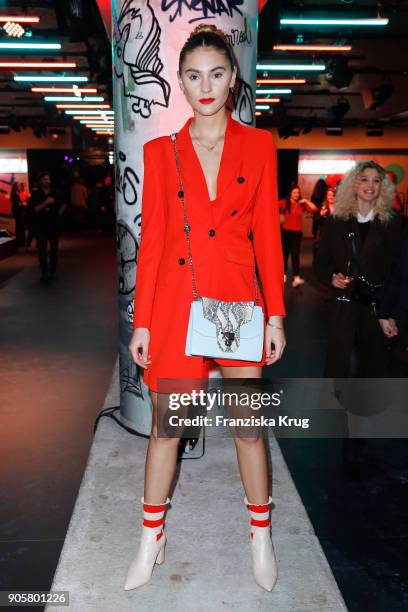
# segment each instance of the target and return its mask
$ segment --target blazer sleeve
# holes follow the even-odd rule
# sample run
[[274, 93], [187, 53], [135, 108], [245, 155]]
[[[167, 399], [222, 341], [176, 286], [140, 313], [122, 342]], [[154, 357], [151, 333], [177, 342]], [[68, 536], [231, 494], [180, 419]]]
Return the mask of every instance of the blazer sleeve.
[[144, 144], [144, 175], [141, 210], [142, 214], [141, 221], [141, 240], [138, 255], [134, 301], [134, 307], [133, 328], [139, 327], [150, 328], [152, 310], [160, 261], [163, 253], [166, 220], [165, 215], [165, 192], [162, 177], [159, 172], [159, 168], [161, 161], [151, 142]]
[[276, 148], [272, 134], [265, 131], [267, 139], [264, 151], [265, 151], [266, 159], [261, 178], [257, 189], [251, 228], [255, 257], [266, 305], [266, 318], [275, 315], [285, 316], [286, 312], [284, 302], [284, 286], [283, 279], [284, 275], [279, 213], [279, 204], [277, 186], [277, 157]]

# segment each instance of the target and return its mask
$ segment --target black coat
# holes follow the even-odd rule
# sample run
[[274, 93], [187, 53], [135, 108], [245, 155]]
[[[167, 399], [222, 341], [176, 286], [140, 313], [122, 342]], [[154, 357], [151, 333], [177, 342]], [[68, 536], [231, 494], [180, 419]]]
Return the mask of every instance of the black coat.
[[[388, 223], [382, 223], [376, 216], [372, 222], [363, 244], [357, 239], [358, 264], [361, 272], [370, 283], [377, 284], [383, 283], [388, 273], [395, 250], [398, 244], [401, 233], [401, 219], [398, 214], [394, 214]], [[359, 232], [357, 219], [343, 220], [333, 217], [329, 217], [324, 224], [317, 254], [315, 260], [314, 269], [318, 279], [327, 286], [331, 286], [332, 275], [340, 272], [347, 276], [349, 262], [353, 260], [351, 241], [349, 235], [352, 231], [358, 239]], [[343, 290], [335, 289], [339, 293], [343, 293]]]
[[[33, 192], [28, 204], [30, 218], [35, 228], [40, 231], [42, 230], [57, 229], [60, 223], [59, 210], [63, 204], [61, 196], [58, 191], [53, 189], [47, 194], [40, 188]], [[48, 197], [52, 197], [57, 201], [54, 203], [47, 206], [41, 212], [36, 212], [35, 207], [43, 203]]]
[[402, 318], [404, 324], [408, 324], [408, 226], [404, 232], [400, 243], [393, 260], [390, 271], [385, 283], [382, 299], [379, 311], [379, 318], [387, 319], [393, 317]]
[[[383, 285], [389, 270], [391, 262], [401, 234], [401, 220], [399, 215], [393, 215], [388, 223], [381, 223], [377, 217], [370, 223], [365, 240], [361, 241], [358, 223], [356, 219], [345, 221], [332, 216], [325, 222], [314, 266], [317, 277], [323, 283], [331, 287], [332, 275], [338, 273], [355, 277], [361, 273], [370, 284]], [[348, 377], [352, 372], [352, 349], [357, 348], [357, 368], [353, 375], [360, 377], [373, 378], [386, 376], [388, 371], [388, 355], [385, 338], [376, 319], [368, 306], [352, 299], [352, 302], [335, 300], [329, 327], [328, 344], [324, 374], [327, 377]], [[346, 290], [332, 288], [337, 297], [353, 298], [353, 291], [360, 286], [353, 281]], [[350, 233], [356, 235], [357, 267], [354, 263], [354, 257]], [[376, 291], [375, 297], [381, 304], [384, 287]], [[353, 269], [349, 269], [349, 262], [353, 263]]]

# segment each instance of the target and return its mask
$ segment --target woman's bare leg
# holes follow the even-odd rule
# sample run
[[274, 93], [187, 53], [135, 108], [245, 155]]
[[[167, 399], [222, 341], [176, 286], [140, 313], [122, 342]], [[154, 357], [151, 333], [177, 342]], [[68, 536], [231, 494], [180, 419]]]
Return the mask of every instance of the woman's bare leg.
[[[268, 502], [269, 494], [269, 481], [267, 456], [264, 438], [260, 432], [258, 437], [234, 437], [240, 474], [247, 499], [254, 504], [264, 504]], [[262, 374], [262, 369], [258, 366], [246, 366], [242, 367], [228, 366], [220, 366], [221, 372], [223, 378], [261, 378]]]
[[146, 456], [144, 491], [144, 501], [154, 504], [164, 503], [168, 496], [176, 468], [179, 438], [158, 437], [158, 397], [156, 392], [151, 391], [153, 409], [152, 416], [152, 428]]

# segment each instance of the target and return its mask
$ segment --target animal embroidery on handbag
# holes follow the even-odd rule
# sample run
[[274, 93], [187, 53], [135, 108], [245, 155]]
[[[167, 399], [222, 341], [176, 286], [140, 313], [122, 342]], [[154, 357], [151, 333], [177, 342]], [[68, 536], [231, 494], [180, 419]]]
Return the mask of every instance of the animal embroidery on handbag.
[[212, 298], [202, 297], [203, 313], [204, 318], [216, 325], [216, 331], [217, 343], [221, 350], [228, 352], [234, 352], [238, 349], [240, 341], [240, 326], [252, 320], [254, 305], [254, 301], [242, 302], [225, 302]]

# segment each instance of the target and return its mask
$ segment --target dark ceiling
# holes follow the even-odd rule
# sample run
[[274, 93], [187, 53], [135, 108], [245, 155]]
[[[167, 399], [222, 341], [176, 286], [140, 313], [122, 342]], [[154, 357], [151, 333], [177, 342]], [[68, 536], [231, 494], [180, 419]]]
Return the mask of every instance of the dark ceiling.
[[[259, 31], [258, 62], [262, 64], [269, 62], [290, 61], [300, 63], [324, 63], [327, 70], [323, 73], [278, 74], [281, 76], [306, 78], [307, 84], [292, 86], [293, 94], [282, 98], [282, 102], [274, 108], [272, 114], [263, 114], [258, 123], [278, 126], [287, 123], [295, 126], [336, 124], [351, 125], [408, 125], [408, 4], [407, 0], [384, 1], [378, 4], [372, 0], [322, 0], [318, 3], [314, 0], [270, 0], [260, 15]], [[388, 26], [381, 27], [353, 27], [337, 26], [333, 28], [322, 26], [280, 26], [280, 18], [287, 16], [301, 18], [310, 16], [351, 18], [356, 17], [374, 18], [378, 16], [389, 18]], [[281, 52], [272, 50], [273, 45], [294, 44], [299, 42], [311, 45], [352, 45], [352, 51], [347, 53], [321, 53]], [[368, 108], [372, 99], [377, 100], [378, 109], [372, 110]], [[258, 73], [258, 78], [264, 76]]]
[[[75, 62], [78, 67], [72, 70], [57, 69], [53, 70], [0, 68], [0, 124], [7, 125], [14, 129], [27, 125], [33, 127], [39, 138], [47, 125], [57, 126], [72, 125], [75, 132], [90, 133], [77, 122], [69, 119], [63, 111], [57, 109], [55, 104], [45, 102], [43, 98], [44, 94], [31, 92], [31, 86], [53, 86], [53, 83], [16, 83], [13, 79], [15, 74], [46, 75], [52, 73], [85, 75], [89, 80], [85, 83], [79, 84], [78, 87], [97, 88], [97, 93], [89, 95], [103, 96], [109, 105], [112, 101], [111, 70], [111, 49], [95, 0], [38, 0], [0, 2], [2, 14], [39, 16], [40, 22], [24, 28], [31, 28], [32, 36], [17, 38], [5, 37], [4, 32], [0, 34], [2, 41], [13, 42], [33, 42], [41, 40], [43, 42], [61, 42], [61, 50], [47, 52], [41, 51], [1, 53], [1, 61]], [[56, 86], [68, 87], [72, 84], [55, 83]]]
[[[306, 85], [293, 85], [291, 96], [282, 96], [281, 102], [273, 107], [273, 113], [266, 113], [257, 118], [260, 125], [289, 126], [300, 127], [341, 123], [345, 125], [408, 125], [408, 0], [383, 1], [381, 5], [371, 0], [321, 0], [318, 5], [315, 0], [269, 0], [259, 17], [259, 63], [287, 61], [325, 63], [325, 73], [281, 73], [268, 76], [291, 78], [296, 76], [306, 78]], [[2, 12], [23, 13], [40, 16], [40, 23], [32, 27], [32, 38], [62, 42], [62, 51], [25, 56], [15, 53], [7, 55], [1, 53], [1, 61], [14, 60], [75, 61], [78, 66], [76, 72], [89, 77], [88, 87], [97, 87], [99, 95], [104, 95], [108, 104], [112, 101], [110, 45], [95, 0], [10, 0], [2, 4]], [[31, 93], [29, 84], [17, 84], [12, 79], [17, 69], [0, 69], [0, 123], [15, 126], [27, 124], [39, 128], [49, 125], [67, 124], [67, 115], [56, 109], [55, 104], [44, 102], [42, 94]], [[317, 12], [326, 17], [332, 15], [346, 17], [382, 15], [389, 18], [389, 24], [382, 28], [331, 28], [280, 27], [279, 18], [283, 16], [308, 16]], [[281, 52], [271, 50], [274, 44], [295, 44], [301, 40], [306, 44], [353, 45], [350, 53], [317, 53]], [[378, 101], [377, 108], [371, 111], [367, 107], [370, 96]], [[73, 122], [77, 131], [82, 129], [77, 122]]]

